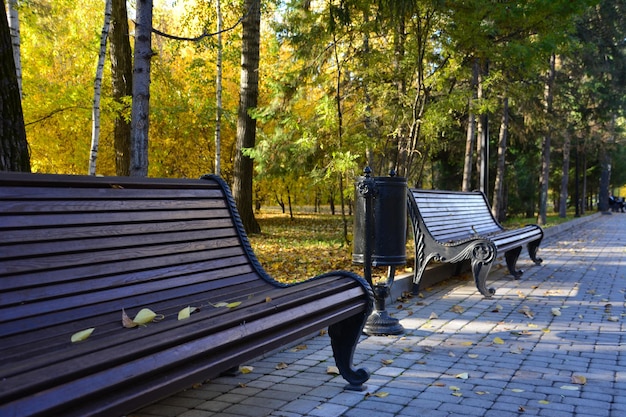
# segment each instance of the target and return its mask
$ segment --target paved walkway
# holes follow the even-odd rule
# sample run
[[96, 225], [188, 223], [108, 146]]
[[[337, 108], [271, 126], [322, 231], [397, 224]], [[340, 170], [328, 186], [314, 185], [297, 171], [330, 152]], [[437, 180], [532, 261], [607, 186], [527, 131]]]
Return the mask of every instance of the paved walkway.
[[517, 282], [504, 274], [505, 267], [491, 272], [490, 278], [497, 291], [492, 299], [482, 298], [469, 277], [446, 281], [424, 291], [424, 297], [393, 302], [389, 310], [406, 329], [405, 335], [390, 337], [364, 336], [355, 351], [356, 366], [368, 368], [372, 375], [365, 392], [346, 392], [343, 379], [326, 373], [328, 366], [334, 365], [327, 335], [313, 337], [296, 346], [250, 364], [252, 372], [234, 377], [222, 377], [169, 398], [136, 413], [133, 417], [204, 417], [311, 416], [334, 417], [467, 416], [626, 416], [626, 406], [626, 214], [616, 213], [612, 215], [597, 215], [593, 220], [546, 238], [538, 253], [544, 260], [543, 266], [533, 266], [524, 251], [517, 265], [527, 271]]

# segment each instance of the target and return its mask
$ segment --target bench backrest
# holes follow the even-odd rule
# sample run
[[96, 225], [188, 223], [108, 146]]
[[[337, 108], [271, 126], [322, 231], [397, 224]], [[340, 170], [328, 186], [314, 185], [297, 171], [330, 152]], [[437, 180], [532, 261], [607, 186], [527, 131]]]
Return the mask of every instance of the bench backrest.
[[42, 343], [46, 336], [56, 337], [55, 327], [72, 322], [77, 331], [97, 325], [99, 313], [112, 312], [118, 317], [123, 308], [136, 313], [138, 307], [148, 307], [159, 313], [166, 313], [183, 299], [193, 304], [194, 294], [210, 293], [215, 303], [253, 292], [269, 284], [270, 278], [263, 272], [252, 252], [238, 217], [233, 217], [234, 201], [225, 194], [223, 181], [213, 178], [193, 180], [86, 177], [0, 173], [0, 324], [0, 335], [6, 348], [11, 344]]
[[409, 205], [414, 205], [408, 210], [419, 214], [420, 219], [412, 219], [413, 222], [421, 221], [433, 238], [442, 243], [461, 240], [477, 235], [484, 236], [503, 230], [502, 226], [494, 219], [487, 201], [483, 193], [479, 191], [467, 192], [428, 190], [410, 188], [409, 193]]

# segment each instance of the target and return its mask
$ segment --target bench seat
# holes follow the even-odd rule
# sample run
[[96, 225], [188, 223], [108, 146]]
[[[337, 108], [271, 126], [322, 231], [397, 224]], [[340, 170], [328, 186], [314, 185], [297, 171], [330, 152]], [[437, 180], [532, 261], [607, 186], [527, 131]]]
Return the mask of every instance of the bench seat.
[[[370, 287], [362, 277], [347, 271], [333, 271], [290, 286], [276, 281], [263, 271], [250, 246], [227, 186], [219, 177], [207, 176], [197, 180], [147, 179], [0, 173], [0, 394], [0, 416], [117, 416], [125, 415], [328, 327], [336, 364], [351, 389], [360, 389], [369, 376], [365, 369], [352, 369], [352, 355], [373, 302]], [[161, 320], [132, 328], [122, 327], [122, 310], [132, 319], [141, 308], [150, 308]], [[96, 329], [85, 341], [71, 343], [71, 335], [88, 328]], [[198, 308], [189, 318], [178, 321], [178, 312], [186, 307]]]
[[495, 289], [486, 287], [486, 280], [492, 264], [499, 253], [504, 253], [508, 270], [516, 279], [522, 276], [523, 271], [516, 269], [516, 263], [523, 245], [527, 246], [530, 258], [537, 264], [541, 264], [542, 260], [536, 256], [543, 234], [542, 228], [536, 225], [530, 225], [517, 229], [506, 229], [494, 218], [484, 193], [478, 191], [468, 192], [429, 190], [409, 188], [407, 201], [409, 216], [413, 227], [415, 246], [414, 290], [418, 291], [420, 281], [429, 261], [434, 260], [442, 262], [455, 263], [470, 259], [472, 272], [478, 289], [483, 295], [490, 297], [495, 293]]

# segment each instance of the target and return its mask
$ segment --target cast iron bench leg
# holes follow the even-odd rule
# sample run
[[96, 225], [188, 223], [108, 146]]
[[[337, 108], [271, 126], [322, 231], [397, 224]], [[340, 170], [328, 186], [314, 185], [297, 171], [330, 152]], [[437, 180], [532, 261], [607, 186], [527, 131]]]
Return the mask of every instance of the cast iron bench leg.
[[364, 384], [369, 378], [369, 372], [362, 368], [354, 370], [352, 362], [354, 352], [356, 345], [359, 340], [365, 321], [369, 315], [369, 311], [367, 314], [353, 316], [333, 325], [329, 326], [328, 331], [331, 340], [331, 344], [335, 361], [341, 375], [349, 384], [344, 387], [348, 390], [359, 391], [365, 390]]
[[505, 252], [505, 258], [508, 269], [510, 273], [515, 279], [519, 279], [522, 275], [524, 271], [516, 269], [516, 263], [518, 259], [521, 252], [522, 246], [515, 248]]
[[542, 240], [543, 239], [540, 239], [535, 241], [528, 243], [527, 248], [528, 248], [528, 252], [531, 259], [535, 264], [539, 265], [543, 262], [542, 258], [539, 258], [536, 256], [538, 248]]

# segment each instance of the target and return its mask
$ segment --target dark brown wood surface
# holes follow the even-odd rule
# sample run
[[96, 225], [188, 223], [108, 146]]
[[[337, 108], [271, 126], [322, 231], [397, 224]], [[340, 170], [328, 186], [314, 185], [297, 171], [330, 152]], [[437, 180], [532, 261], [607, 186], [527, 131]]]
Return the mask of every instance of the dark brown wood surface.
[[[263, 271], [249, 245], [227, 187], [219, 178], [192, 180], [106, 178], [0, 173], [0, 415], [122, 415], [155, 401], [330, 325], [357, 327], [355, 337], [339, 340], [350, 359], [371, 302], [368, 286], [360, 276], [339, 270], [290, 287], [275, 281]], [[132, 319], [141, 308], [149, 308], [163, 317], [161, 321], [131, 329], [122, 327], [122, 309]], [[93, 326], [95, 332], [84, 342], [70, 343], [71, 334]], [[178, 311], [188, 306], [199, 308], [188, 320], [177, 321]], [[341, 364], [350, 383], [360, 384], [349, 364]], [[215, 305], [241, 301], [234, 309]]]

